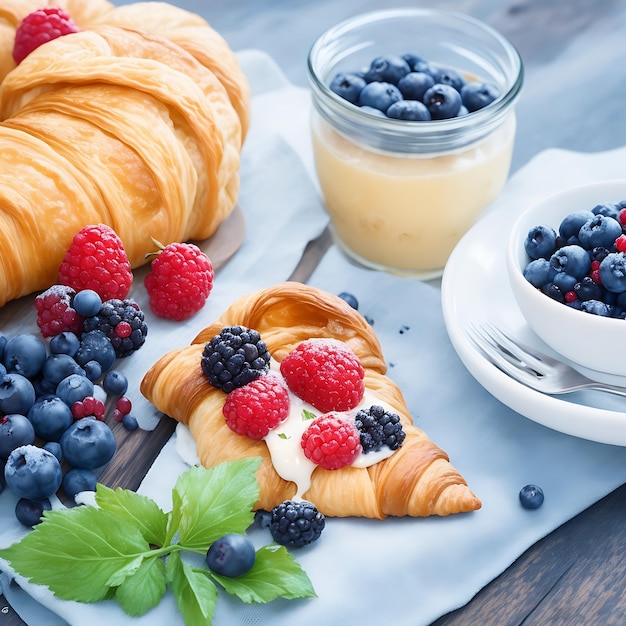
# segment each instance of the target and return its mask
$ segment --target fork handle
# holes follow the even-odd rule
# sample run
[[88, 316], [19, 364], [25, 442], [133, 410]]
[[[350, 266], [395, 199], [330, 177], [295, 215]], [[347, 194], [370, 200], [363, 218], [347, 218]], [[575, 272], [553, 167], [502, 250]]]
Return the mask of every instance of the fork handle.
[[626, 388], [613, 385], [607, 383], [595, 382], [596, 381], [588, 383], [584, 387], [584, 388], [611, 393], [612, 394], [623, 397], [626, 397]]

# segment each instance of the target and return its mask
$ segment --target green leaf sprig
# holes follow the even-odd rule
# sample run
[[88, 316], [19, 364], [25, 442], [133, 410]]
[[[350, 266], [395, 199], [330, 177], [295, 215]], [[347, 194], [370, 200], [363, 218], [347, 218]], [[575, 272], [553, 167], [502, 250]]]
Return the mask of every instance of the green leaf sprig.
[[186, 625], [212, 624], [218, 596], [217, 584], [246, 603], [266, 603], [280, 597], [289, 599], [315, 597], [315, 591], [307, 575], [284, 546], [269, 544], [257, 550], [255, 563], [250, 571], [236, 578], [227, 578], [191, 564], [183, 558], [185, 551], [205, 555], [211, 543], [228, 533], [244, 534], [254, 519], [253, 506], [260, 494], [255, 474], [260, 464], [259, 457], [223, 463], [211, 469], [192, 467], [178, 478], [172, 492], [172, 512], [166, 513], [151, 499], [129, 490], [111, 489], [98, 483], [95, 499], [97, 506], [83, 506], [45, 512], [42, 522], [21, 540], [0, 552], [0, 558], [7, 560], [15, 571], [32, 583], [46, 586], [59, 598], [88, 604], [113, 598], [129, 616], [140, 616], [158, 605], [169, 585]]

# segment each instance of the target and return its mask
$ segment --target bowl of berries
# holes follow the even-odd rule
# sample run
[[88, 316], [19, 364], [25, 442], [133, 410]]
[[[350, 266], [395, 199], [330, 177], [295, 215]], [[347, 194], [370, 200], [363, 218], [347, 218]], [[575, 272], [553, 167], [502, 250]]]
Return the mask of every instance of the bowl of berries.
[[308, 57], [308, 74], [312, 95], [311, 133], [317, 178], [336, 242], [349, 256], [367, 267], [425, 279], [440, 276], [454, 246], [501, 190], [508, 176], [516, 128], [514, 108], [523, 84], [523, 66], [519, 54], [507, 39], [483, 22], [463, 14], [444, 10], [403, 8], [377, 11], [350, 18], [326, 31], [313, 44]]
[[585, 369], [618, 376], [626, 376], [626, 361], [619, 346], [626, 340], [626, 180], [612, 180], [593, 183], [560, 191], [541, 200], [522, 213], [514, 223], [508, 243], [506, 261], [510, 284], [520, 310], [530, 327], [545, 343], [562, 356]]

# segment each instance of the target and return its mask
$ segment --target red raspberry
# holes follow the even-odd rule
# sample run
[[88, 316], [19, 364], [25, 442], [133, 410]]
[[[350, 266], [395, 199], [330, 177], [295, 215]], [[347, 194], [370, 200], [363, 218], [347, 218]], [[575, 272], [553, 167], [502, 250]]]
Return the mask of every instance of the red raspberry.
[[208, 256], [192, 243], [172, 243], [162, 249], [152, 262], [150, 271], [144, 279], [144, 283], [149, 295], [149, 304], [153, 313], [159, 317], [179, 321], [189, 318], [203, 307], [212, 289], [214, 276], [212, 264]]
[[347, 345], [340, 341], [324, 339], [310, 339], [301, 343], [281, 361], [280, 370], [289, 387], [294, 394], [324, 413], [331, 411], [347, 411], [357, 406], [364, 394], [364, 370], [358, 358]]
[[103, 421], [105, 413], [105, 406], [102, 401], [92, 396], [87, 396], [81, 401], [74, 402], [71, 407], [72, 416], [77, 420], [89, 416], [93, 416], [97, 419]]
[[626, 235], [622, 234], [616, 239], [615, 243], [617, 251], [622, 252], [626, 252]]
[[47, 290], [38, 295], [34, 300], [34, 304], [37, 311], [37, 322], [43, 337], [52, 337], [66, 331], [81, 334], [84, 318], [76, 312], [72, 306], [73, 298], [76, 293], [74, 289], [65, 285], [54, 285]]
[[47, 42], [63, 35], [78, 32], [78, 28], [67, 13], [58, 7], [47, 7], [35, 11], [26, 16], [17, 29], [14, 43], [13, 56], [14, 62], [18, 64], [37, 47]]
[[132, 402], [128, 397], [124, 396], [120, 396], [116, 401], [115, 406], [115, 410], [119, 411], [122, 416], [130, 413], [132, 409]]
[[359, 430], [352, 420], [343, 419], [334, 413], [327, 413], [314, 419], [302, 436], [301, 445], [307, 458], [327, 470], [335, 470], [352, 464], [356, 457], [361, 453], [362, 449]]
[[236, 388], [228, 394], [223, 409], [223, 413], [227, 424], [235, 433], [246, 436], [255, 440], [260, 440], [264, 437], [274, 428], [288, 417], [290, 406], [289, 395], [287, 387], [279, 377], [273, 374], [266, 374], [255, 379], [243, 386]]

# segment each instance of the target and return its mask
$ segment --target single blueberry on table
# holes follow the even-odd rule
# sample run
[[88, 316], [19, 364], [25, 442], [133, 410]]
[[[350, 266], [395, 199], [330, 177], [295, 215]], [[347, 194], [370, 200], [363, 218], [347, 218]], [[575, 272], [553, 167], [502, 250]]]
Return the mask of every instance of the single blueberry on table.
[[427, 121], [431, 120], [431, 116], [428, 110], [424, 104], [416, 100], [400, 100], [389, 107], [386, 113], [389, 118], [412, 121]]
[[435, 83], [434, 79], [428, 74], [424, 72], [411, 72], [400, 79], [397, 86], [404, 98], [408, 100], [417, 100], [422, 101], [424, 95], [428, 89], [432, 87]]
[[230, 533], [214, 541], [209, 548], [206, 555], [206, 562], [210, 570], [219, 575], [230, 577], [235, 577], [240, 576], [251, 570], [255, 562], [256, 554], [254, 546], [248, 537], [240, 534]]
[[531, 484], [523, 486], [519, 493], [519, 499], [522, 506], [527, 509], [537, 509], [544, 503], [544, 492], [538, 485]]
[[460, 93], [449, 85], [441, 84], [436, 84], [425, 92], [423, 101], [430, 113], [433, 120], [441, 120], [455, 117], [458, 113], [462, 103]]
[[358, 104], [363, 107], [367, 106], [372, 107], [381, 111], [386, 112], [390, 105], [402, 99], [402, 94], [396, 86], [387, 82], [371, 82], [364, 87], [359, 96]]
[[369, 83], [377, 81], [390, 83], [397, 85], [400, 79], [412, 70], [406, 60], [401, 57], [392, 55], [376, 57], [371, 63], [369, 67], [365, 72], [364, 76], [365, 80]]
[[496, 100], [499, 95], [499, 89], [494, 85], [490, 83], [476, 82], [468, 82], [460, 90], [462, 101], [465, 107], [471, 112], [479, 110]]
[[367, 83], [361, 76], [353, 73], [344, 73], [342, 72], [335, 75], [330, 84], [330, 90], [353, 104], [357, 104], [360, 93]]
[[557, 235], [555, 230], [546, 226], [537, 226], [530, 229], [525, 239], [524, 243], [525, 251], [531, 259], [535, 259], [542, 258], [549, 259], [556, 250]]
[[139, 427], [138, 422], [135, 416], [129, 413], [123, 416], [122, 420], [122, 424], [126, 430], [131, 431], [137, 430]]

